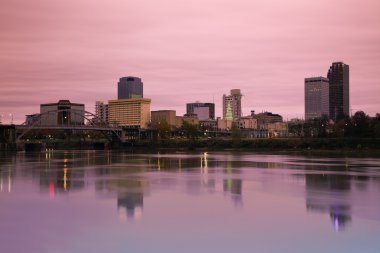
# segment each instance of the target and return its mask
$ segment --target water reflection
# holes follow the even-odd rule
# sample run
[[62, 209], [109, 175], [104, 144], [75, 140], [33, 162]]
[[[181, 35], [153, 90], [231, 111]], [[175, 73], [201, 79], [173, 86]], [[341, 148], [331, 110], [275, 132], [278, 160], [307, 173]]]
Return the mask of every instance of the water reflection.
[[226, 179], [224, 180], [223, 181], [223, 188], [224, 192], [227, 192], [231, 194], [231, 197], [235, 205], [242, 205], [242, 180], [238, 179]]
[[[138, 154], [106, 151], [102, 152], [88, 151], [69, 151], [63, 152], [47, 150], [47, 152], [31, 154], [21, 153], [10, 155], [0, 154], [0, 193], [12, 193], [14, 181], [27, 180], [34, 183], [38, 182], [40, 193], [53, 200], [58, 196], [92, 189], [101, 198], [114, 200], [118, 218], [123, 221], [142, 219], [146, 208], [144, 204], [147, 195], [163, 190], [184, 192], [190, 196], [219, 195], [228, 196], [232, 201], [232, 207], [243, 207], [243, 195], [249, 204], [254, 203], [255, 192], [260, 191], [274, 195], [297, 196], [304, 192], [307, 211], [311, 213], [321, 213], [328, 217], [335, 231], [348, 230], [356, 216], [380, 220], [378, 212], [380, 208], [376, 197], [380, 191], [379, 159], [322, 158], [318, 157], [307, 158], [298, 156], [234, 153], [176, 153]], [[304, 182], [304, 186], [300, 187], [300, 182]]]
[[12, 191], [12, 182], [15, 175], [14, 174], [14, 167], [16, 160], [15, 156], [11, 154], [5, 153], [1, 153], [0, 151], [0, 192], [9, 193], [13, 192]]
[[306, 206], [309, 211], [329, 213], [335, 231], [339, 231], [344, 230], [351, 221], [350, 191], [351, 189], [351, 179], [349, 175], [341, 174], [305, 174], [306, 182]]

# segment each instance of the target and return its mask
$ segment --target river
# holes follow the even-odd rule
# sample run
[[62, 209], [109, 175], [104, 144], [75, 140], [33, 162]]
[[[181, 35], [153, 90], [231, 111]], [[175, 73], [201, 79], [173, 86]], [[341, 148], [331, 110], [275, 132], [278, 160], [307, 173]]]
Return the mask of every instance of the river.
[[380, 158], [367, 155], [349, 155], [333, 153], [307, 155], [292, 153], [210, 152], [135, 153], [110, 151], [48, 151], [40, 153], [0, 153], [0, 252], [58, 253], [109, 252], [174, 252], [330, 252], [380, 252]]

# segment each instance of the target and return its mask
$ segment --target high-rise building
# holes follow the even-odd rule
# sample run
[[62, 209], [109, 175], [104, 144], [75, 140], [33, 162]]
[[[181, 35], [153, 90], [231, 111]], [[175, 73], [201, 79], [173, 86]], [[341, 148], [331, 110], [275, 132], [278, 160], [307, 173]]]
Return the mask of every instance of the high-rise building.
[[321, 118], [324, 115], [329, 116], [329, 80], [324, 77], [314, 77], [312, 78], [305, 78], [304, 88], [305, 96], [305, 120], [317, 118]]
[[334, 62], [330, 68], [328, 72], [327, 77], [329, 80], [329, 119], [335, 120], [340, 117], [345, 115], [349, 116], [349, 65], [345, 64], [342, 62]]
[[126, 99], [110, 100], [108, 104], [109, 116], [109, 124], [113, 126], [138, 127], [136, 128], [147, 128], [150, 121], [150, 108], [151, 100], [142, 98], [135, 98], [131, 99]]
[[142, 98], [143, 98], [143, 83], [140, 78], [136, 77], [129, 76], [127, 77], [121, 77], [118, 83], [118, 99]]
[[108, 104], [107, 104], [102, 101], [96, 101], [95, 106], [95, 113], [96, 119], [94, 120], [98, 123], [108, 123]]
[[[226, 119], [230, 120], [235, 120], [239, 119], [242, 115], [241, 101], [242, 95], [240, 89], [233, 89], [230, 91], [230, 95], [223, 95], [223, 118]], [[231, 115], [229, 114], [232, 114], [232, 119], [231, 119]]]
[[186, 106], [186, 114], [197, 114], [199, 120], [214, 119], [215, 119], [215, 104], [213, 103], [206, 103], [196, 102], [194, 103], [187, 103]]

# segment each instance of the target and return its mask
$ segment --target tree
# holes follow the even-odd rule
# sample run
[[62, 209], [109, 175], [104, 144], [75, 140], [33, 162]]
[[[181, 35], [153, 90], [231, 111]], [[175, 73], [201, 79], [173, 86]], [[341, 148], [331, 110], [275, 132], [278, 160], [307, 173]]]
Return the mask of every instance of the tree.
[[235, 147], [240, 145], [241, 141], [241, 132], [240, 128], [239, 128], [234, 124], [233, 123], [231, 130], [232, 143]]
[[352, 122], [350, 118], [349, 117], [345, 117], [335, 122], [335, 124], [333, 126], [333, 135], [336, 137], [343, 137], [352, 136]]
[[162, 139], [166, 139], [170, 137], [171, 132], [171, 128], [169, 124], [165, 121], [167, 120], [163, 120], [163, 121], [157, 123], [154, 127], [157, 131], [158, 136]]
[[184, 120], [181, 128], [185, 135], [188, 139], [195, 139], [198, 135], [198, 131], [197, 126], [189, 123], [190, 122], [185, 121]]
[[370, 120], [368, 115], [367, 115], [362, 111], [357, 111], [352, 118], [353, 131], [353, 135], [356, 137], [365, 137], [369, 136], [370, 132]]

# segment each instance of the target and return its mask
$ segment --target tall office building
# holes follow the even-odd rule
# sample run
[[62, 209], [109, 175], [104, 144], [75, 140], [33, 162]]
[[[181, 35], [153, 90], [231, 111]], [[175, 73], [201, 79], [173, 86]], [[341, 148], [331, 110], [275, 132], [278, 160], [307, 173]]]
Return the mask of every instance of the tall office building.
[[312, 78], [305, 78], [304, 88], [305, 94], [305, 119], [307, 120], [309, 119], [320, 118], [324, 115], [329, 116], [329, 80], [324, 77], [314, 77]]
[[187, 103], [186, 106], [186, 114], [197, 114], [199, 120], [214, 119], [215, 119], [215, 104], [213, 103], [206, 103], [196, 102], [194, 103]]
[[118, 83], [118, 99], [142, 98], [143, 98], [143, 83], [140, 78], [136, 77], [129, 76], [127, 77], [121, 77]]
[[230, 95], [223, 95], [223, 118], [231, 120], [231, 118], [230, 114], [232, 114], [232, 120], [236, 120], [240, 118], [242, 114], [241, 101], [242, 95], [240, 89], [233, 89], [230, 91]]
[[329, 119], [335, 120], [340, 117], [344, 115], [349, 115], [349, 65], [345, 64], [342, 62], [334, 62], [330, 68], [328, 72], [327, 77], [329, 80]]

